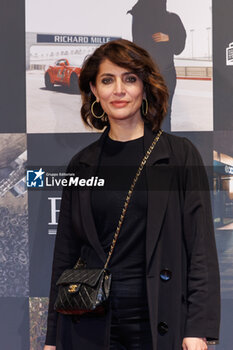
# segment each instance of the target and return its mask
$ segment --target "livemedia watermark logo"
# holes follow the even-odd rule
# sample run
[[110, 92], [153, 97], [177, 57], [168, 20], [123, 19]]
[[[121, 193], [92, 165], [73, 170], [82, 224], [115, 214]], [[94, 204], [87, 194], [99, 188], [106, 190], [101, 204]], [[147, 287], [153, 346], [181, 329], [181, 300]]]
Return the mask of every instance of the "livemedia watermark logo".
[[44, 187], [44, 176], [45, 172], [44, 172], [41, 167], [39, 170], [27, 170], [27, 175], [26, 179], [27, 187], [37, 188], [40, 187]]
[[27, 179], [26, 183], [28, 188], [59, 189], [66, 187], [76, 187], [80, 188], [89, 187], [103, 187], [105, 184], [105, 179], [101, 178], [97, 176], [91, 176], [87, 178], [84, 178], [80, 176], [77, 176], [73, 173], [68, 173], [60, 171], [56, 172], [52, 171], [44, 171], [41, 166], [40, 169], [32, 170], [27, 170]]

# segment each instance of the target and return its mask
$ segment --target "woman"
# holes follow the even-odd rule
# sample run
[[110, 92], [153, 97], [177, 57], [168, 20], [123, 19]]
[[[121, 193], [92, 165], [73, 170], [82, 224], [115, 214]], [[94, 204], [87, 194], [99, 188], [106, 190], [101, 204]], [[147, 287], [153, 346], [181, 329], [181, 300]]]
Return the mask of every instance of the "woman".
[[[73, 157], [68, 167], [68, 172], [76, 172], [78, 176], [97, 176], [106, 178], [106, 186], [101, 190], [83, 190], [65, 189], [63, 194], [54, 254], [46, 343], [44, 350], [130, 349], [159, 350], [202, 350], [207, 349], [206, 340], [217, 340], [219, 329], [219, 275], [208, 188], [208, 182], [201, 158], [195, 147], [186, 139], [163, 132], [149, 158], [135, 187], [109, 267], [112, 274], [112, 281], [109, 308], [104, 316], [82, 317], [77, 321], [70, 316], [58, 314], [52, 309], [57, 294], [56, 281], [65, 269], [73, 267], [80, 255], [90, 268], [103, 268], [107, 255], [129, 187], [142, 158], [157, 134], [166, 112], [168, 94], [164, 81], [152, 60], [145, 50], [126, 40], [116, 40], [100, 46], [85, 62], [80, 77], [80, 86], [83, 102], [81, 112], [84, 122], [98, 129], [107, 127], [99, 139]], [[123, 180], [118, 186], [112, 177]]]

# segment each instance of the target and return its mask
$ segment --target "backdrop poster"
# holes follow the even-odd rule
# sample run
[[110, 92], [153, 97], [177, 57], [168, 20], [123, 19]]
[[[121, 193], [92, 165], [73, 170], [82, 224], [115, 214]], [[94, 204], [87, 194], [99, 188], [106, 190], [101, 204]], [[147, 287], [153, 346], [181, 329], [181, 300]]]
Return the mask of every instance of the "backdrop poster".
[[214, 221], [216, 229], [216, 237], [218, 249], [221, 278], [221, 295], [223, 299], [233, 299], [233, 219], [233, 146], [232, 141], [233, 135], [233, 131], [215, 131], [213, 139], [213, 165], [214, 175], [213, 179], [214, 207]]
[[28, 200], [25, 181], [25, 164], [27, 160], [26, 141], [26, 134], [16, 133], [18, 134], [1, 133], [0, 136], [0, 310], [0, 323], [1, 327], [0, 338], [0, 347], [4, 349], [29, 349], [29, 306], [28, 302], [29, 290], [29, 254], [28, 223]]
[[1, 67], [0, 100], [0, 133], [26, 133], [26, 120], [25, 111], [26, 107], [25, 102], [25, 49], [25, 20], [25, 7], [24, 0], [11, 0], [1, 2], [0, 21], [1, 45], [1, 50], [0, 63]]
[[[85, 57], [93, 52], [97, 46], [115, 38], [122, 38], [133, 40], [148, 49], [152, 56], [157, 62], [170, 90], [171, 119], [169, 123], [164, 123], [164, 130], [181, 131], [213, 131], [212, 88], [212, 40], [211, 36], [212, 22], [212, 13], [211, 0], [204, 2], [198, 0], [194, 2], [165, 0], [121, 0], [117, 2], [106, 0], [99, 2], [92, 0], [80, 2], [69, 0], [66, 6], [69, 10], [64, 16], [64, 3], [60, 0], [47, 2], [43, 0], [39, 2], [26, 0], [26, 31], [27, 129], [27, 133], [78, 132], [91, 131], [86, 129], [81, 121], [79, 112], [81, 103], [79, 92], [75, 87], [78, 71]], [[57, 81], [60, 85], [51, 86], [55, 80], [45, 74], [50, 64]], [[146, 31], [146, 26], [149, 22], [152, 26]], [[143, 33], [143, 43], [139, 38]], [[142, 31], [138, 37], [138, 30]]]
[[233, 2], [230, 0], [225, 0], [220, 2], [218, 1], [213, 2], [213, 21], [214, 25], [213, 30], [213, 47], [214, 83], [213, 89], [214, 95], [214, 130], [233, 130], [233, 119], [232, 115], [233, 105], [232, 93], [233, 89], [233, 41], [232, 24]]
[[25, 164], [27, 159], [26, 144], [26, 134], [0, 134], [0, 240], [0, 297], [27, 297], [29, 292], [29, 283], [28, 279], [29, 275], [28, 233], [28, 204], [25, 180]]
[[[29, 280], [29, 286], [30, 290], [29, 294], [30, 338], [30, 350], [42, 350], [44, 345], [47, 322], [48, 299], [49, 293], [54, 245], [61, 199], [61, 189], [52, 186], [45, 188], [28, 188], [29, 215], [29, 247], [30, 257]], [[73, 133], [71, 134], [62, 133], [58, 134], [28, 134], [28, 164], [27, 169], [41, 169], [51, 174], [57, 171], [65, 172], [68, 162], [74, 154], [96, 140], [100, 135], [97, 133]]]
[[[52, 176], [49, 176], [49, 185], [40, 188], [28, 187], [29, 216], [29, 241], [30, 263], [30, 297], [48, 297], [49, 293], [51, 275], [53, 251], [61, 199], [61, 187], [56, 187], [56, 185], [52, 185], [53, 175], [59, 172], [65, 173], [67, 165], [72, 156], [80, 150], [96, 140], [99, 136], [97, 133], [63, 134], [32, 134], [28, 135], [28, 171], [41, 169]], [[38, 143], [41, 146], [38, 148]]]

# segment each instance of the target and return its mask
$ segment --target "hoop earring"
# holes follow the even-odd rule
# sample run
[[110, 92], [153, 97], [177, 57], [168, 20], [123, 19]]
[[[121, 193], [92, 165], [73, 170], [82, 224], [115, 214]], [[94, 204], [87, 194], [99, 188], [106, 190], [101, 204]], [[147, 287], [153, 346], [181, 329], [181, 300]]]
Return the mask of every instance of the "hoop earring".
[[[146, 116], [148, 112], [148, 102], [146, 98], [144, 100], [143, 98], [141, 109], [143, 116]], [[145, 104], [145, 109], [144, 107]]]
[[105, 115], [105, 112], [103, 111], [102, 115], [98, 116], [94, 113], [94, 107], [95, 103], [98, 103], [96, 99], [92, 104], [91, 107], [91, 112], [92, 114], [95, 118], [100, 119]]

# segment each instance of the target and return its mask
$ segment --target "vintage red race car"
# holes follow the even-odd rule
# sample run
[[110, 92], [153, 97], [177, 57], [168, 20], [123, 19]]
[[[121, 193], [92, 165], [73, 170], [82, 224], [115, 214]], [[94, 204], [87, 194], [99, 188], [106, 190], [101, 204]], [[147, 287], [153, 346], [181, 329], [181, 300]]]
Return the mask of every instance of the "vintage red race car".
[[54, 85], [56, 84], [64, 86], [69, 88], [72, 92], [77, 93], [79, 92], [78, 79], [80, 74], [81, 68], [74, 64], [70, 64], [68, 60], [66, 59], [58, 59], [53, 66], [51, 64], [49, 67], [46, 71], [44, 76], [45, 84], [46, 88], [50, 90], [53, 89]]

